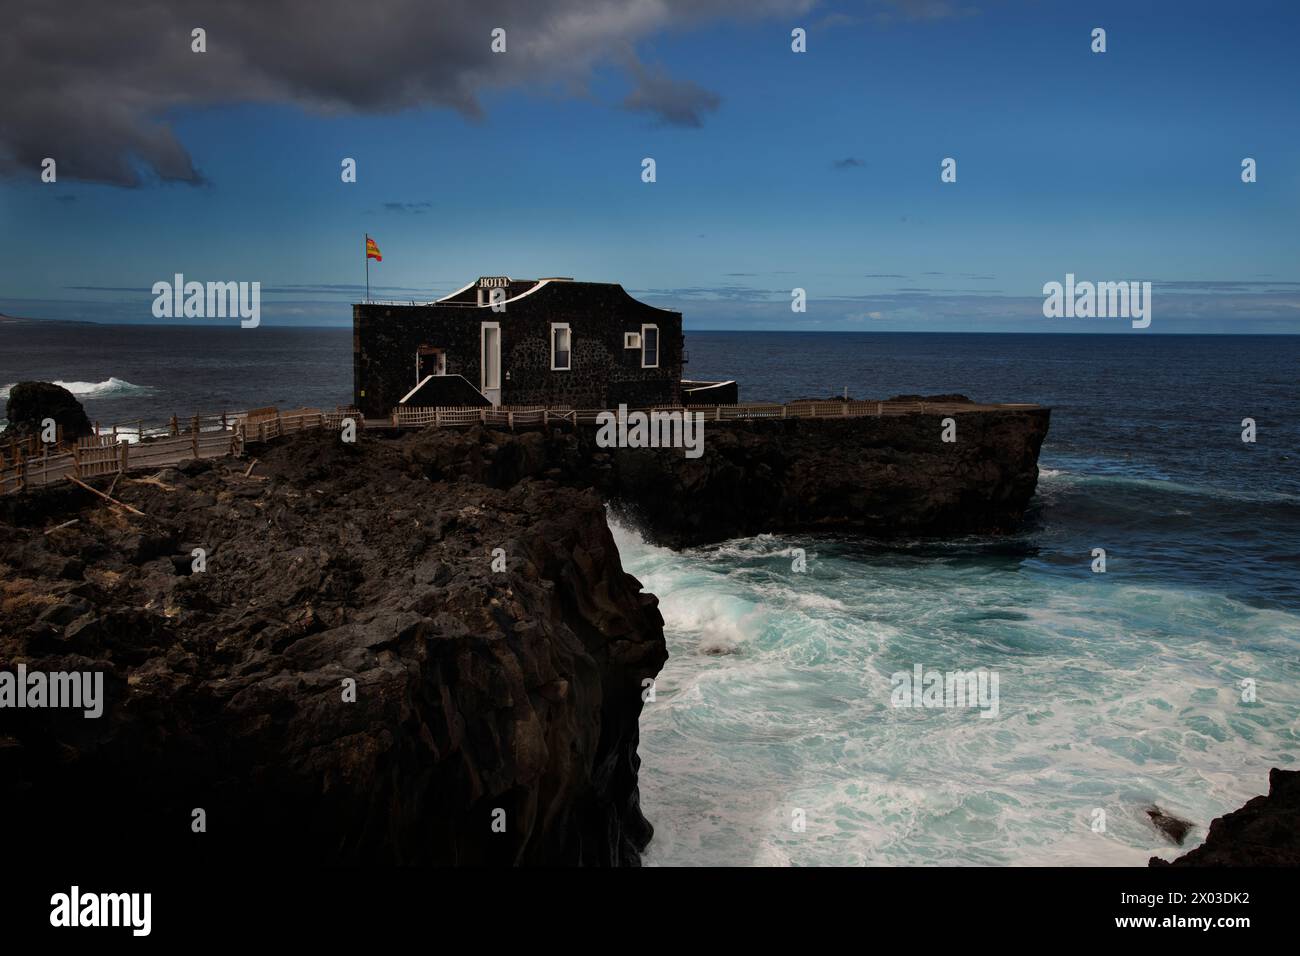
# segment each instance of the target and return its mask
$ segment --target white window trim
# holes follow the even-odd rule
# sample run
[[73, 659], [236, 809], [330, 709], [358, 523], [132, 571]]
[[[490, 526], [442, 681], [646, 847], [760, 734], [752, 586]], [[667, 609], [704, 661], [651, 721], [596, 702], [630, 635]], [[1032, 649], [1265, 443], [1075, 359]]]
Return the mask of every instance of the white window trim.
[[[572, 334], [569, 323], [550, 323], [551, 352], [550, 367], [552, 371], [571, 371], [573, 366], [573, 341]], [[569, 356], [569, 365], [565, 367], [558, 367], [556, 364], [556, 351], [555, 347], [556, 337], [555, 333], [557, 329], [563, 329], [568, 332]]]
[[[661, 355], [661, 343], [658, 326], [654, 324], [643, 324], [641, 327], [641, 368], [659, 368]], [[655, 364], [646, 364], [645, 358], [646, 352], [646, 340], [645, 333], [646, 329], [654, 329], [656, 333], [656, 337]]]
[[502, 372], [499, 360], [497, 369], [498, 375], [498, 382], [494, 385], [488, 385], [486, 378], [486, 372], [488, 368], [486, 346], [486, 330], [490, 328], [497, 330], [498, 358], [501, 351], [500, 322], [481, 322], [480, 339], [480, 391], [501, 388]]

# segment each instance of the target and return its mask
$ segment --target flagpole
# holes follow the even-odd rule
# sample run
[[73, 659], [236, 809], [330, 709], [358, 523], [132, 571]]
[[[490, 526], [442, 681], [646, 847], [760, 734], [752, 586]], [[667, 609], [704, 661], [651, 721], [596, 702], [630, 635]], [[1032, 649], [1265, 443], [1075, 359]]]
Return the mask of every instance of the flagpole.
[[369, 258], [368, 250], [369, 244], [369, 238], [368, 233], [365, 236], [365, 244], [364, 244], [366, 268], [366, 301], [369, 302], [369, 272], [368, 268]]

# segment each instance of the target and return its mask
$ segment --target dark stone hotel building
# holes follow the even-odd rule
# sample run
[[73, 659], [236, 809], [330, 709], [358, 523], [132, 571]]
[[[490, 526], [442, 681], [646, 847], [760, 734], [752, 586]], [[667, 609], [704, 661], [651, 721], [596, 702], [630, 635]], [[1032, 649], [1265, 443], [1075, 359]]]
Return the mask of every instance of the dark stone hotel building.
[[396, 405], [539, 405], [587, 408], [641, 407], [682, 403], [683, 350], [682, 313], [655, 308], [631, 298], [620, 285], [555, 278], [517, 280], [506, 277], [482, 277], [448, 296], [425, 304], [402, 305], [371, 303], [353, 305], [354, 403], [365, 415], [386, 416]]

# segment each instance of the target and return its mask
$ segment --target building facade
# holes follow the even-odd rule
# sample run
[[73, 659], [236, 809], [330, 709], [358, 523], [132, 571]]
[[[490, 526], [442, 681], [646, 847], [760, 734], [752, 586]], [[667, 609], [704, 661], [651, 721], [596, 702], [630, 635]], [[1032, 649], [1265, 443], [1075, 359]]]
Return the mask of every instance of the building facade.
[[[401, 403], [420, 405], [453, 403], [430, 396], [471, 395], [472, 403], [606, 408], [680, 403], [683, 354], [682, 314], [636, 301], [617, 283], [576, 282], [570, 279], [513, 280], [508, 277], [482, 277], [450, 295], [427, 304], [399, 305], [372, 303], [354, 305], [354, 403], [365, 415], [382, 416]], [[460, 376], [464, 383], [436, 380]]]

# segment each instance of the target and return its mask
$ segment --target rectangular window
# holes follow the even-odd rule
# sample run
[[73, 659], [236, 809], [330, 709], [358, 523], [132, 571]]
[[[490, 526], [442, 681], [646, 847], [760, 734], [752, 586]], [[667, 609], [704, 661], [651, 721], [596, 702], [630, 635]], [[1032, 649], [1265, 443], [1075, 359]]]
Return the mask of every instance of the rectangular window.
[[481, 390], [500, 389], [500, 359], [501, 347], [499, 323], [482, 323]]
[[564, 371], [571, 370], [571, 337], [570, 328], [567, 323], [552, 323], [551, 328], [551, 370], [558, 371]]
[[658, 329], [656, 325], [643, 325], [641, 334], [642, 350], [642, 368], [657, 368], [659, 364], [659, 354]]

